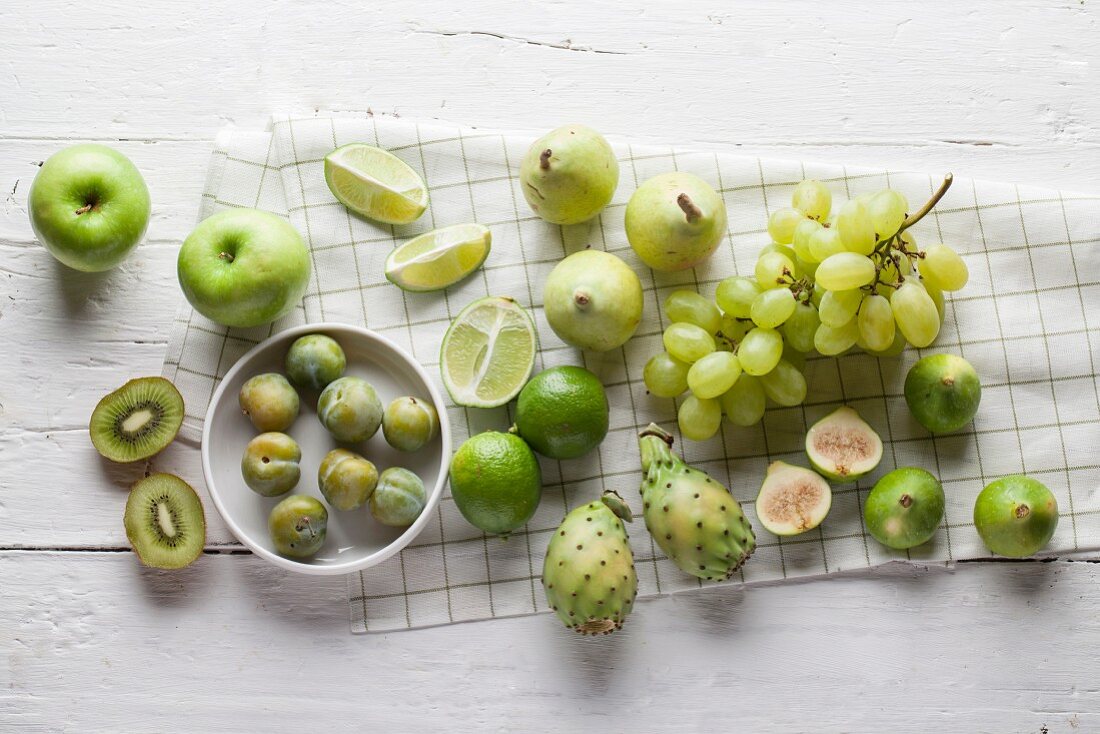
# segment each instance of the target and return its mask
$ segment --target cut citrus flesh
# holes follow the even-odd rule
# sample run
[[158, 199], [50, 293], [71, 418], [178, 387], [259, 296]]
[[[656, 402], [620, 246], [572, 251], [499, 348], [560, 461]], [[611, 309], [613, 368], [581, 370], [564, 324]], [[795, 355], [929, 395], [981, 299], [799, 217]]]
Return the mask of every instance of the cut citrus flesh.
[[407, 224], [417, 219], [426, 209], [428, 202], [427, 187], [418, 174], [403, 161], [387, 151], [362, 143], [354, 143], [338, 147], [324, 158], [325, 180], [334, 196], [348, 208], [365, 217], [389, 224]]
[[389, 281], [406, 291], [431, 291], [443, 289], [464, 279], [481, 266], [490, 252], [491, 244], [491, 234], [488, 228], [476, 223], [467, 223], [437, 229], [418, 236], [394, 249], [386, 260], [385, 275]]
[[456, 404], [463, 406], [487, 408], [503, 405], [516, 396], [526, 383], [532, 371], [537, 345], [535, 326], [530, 316], [509, 297], [486, 297], [471, 303], [454, 318], [444, 337], [441, 350], [440, 366], [443, 383]]

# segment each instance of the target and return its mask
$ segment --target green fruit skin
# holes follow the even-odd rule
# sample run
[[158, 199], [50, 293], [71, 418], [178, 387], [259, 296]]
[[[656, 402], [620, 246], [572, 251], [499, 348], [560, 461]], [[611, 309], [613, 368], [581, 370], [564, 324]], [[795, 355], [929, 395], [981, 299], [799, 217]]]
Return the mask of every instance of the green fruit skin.
[[1005, 557], [1020, 558], [1031, 556], [1046, 546], [1056, 530], [1059, 516], [1057, 501], [1052, 492], [1041, 482], [1023, 475], [1010, 475], [990, 483], [978, 495], [974, 509], [974, 524], [985, 545], [992, 552]]
[[177, 270], [180, 286], [191, 305], [203, 316], [222, 325], [233, 327], [251, 327], [269, 323], [289, 313], [302, 300], [311, 274], [310, 256], [300, 235], [288, 221], [271, 213], [255, 209], [237, 208], [218, 212], [200, 223], [185, 240], [179, 252]]
[[945, 496], [941, 483], [930, 473], [923, 469], [914, 467], [906, 467], [893, 470], [882, 477], [867, 496], [864, 505], [864, 521], [869, 532], [879, 543], [894, 549], [904, 550], [924, 544], [932, 538], [943, 519], [945, 507]]
[[534, 453], [522, 439], [512, 434], [489, 431], [470, 438], [458, 450], [452, 459], [450, 470], [451, 493], [456, 505], [466, 520], [486, 533], [504, 535], [524, 525], [534, 514], [541, 496], [541, 469]]
[[385, 409], [382, 419], [382, 428], [385, 439], [393, 448], [407, 452], [417, 451], [431, 441], [438, 432], [438, 416], [435, 409], [429, 401], [407, 396], [395, 399]]
[[298, 394], [286, 379], [278, 373], [265, 373], [251, 378], [243, 385], [239, 395], [239, 405], [257, 430], [264, 432], [284, 431], [290, 427], [299, 414], [300, 403]]
[[375, 490], [370, 497], [370, 512], [377, 521], [385, 525], [395, 527], [406, 527], [412, 524], [423, 511], [427, 501], [427, 494], [423, 481], [414, 473], [401, 467], [391, 467], [382, 472]]
[[571, 511], [551, 537], [544, 561], [542, 581], [548, 603], [564, 625], [582, 634], [607, 634], [621, 628], [631, 610], [637, 594], [637, 579], [632, 552], [623, 522], [603, 501], [591, 501]]
[[950, 433], [959, 429], [971, 421], [977, 412], [981, 397], [981, 386], [979, 378], [972, 365], [963, 358], [950, 354], [939, 354], [922, 357], [908, 372], [904, 386], [904, 393], [907, 405], [915, 418], [921, 425], [934, 434]]
[[261, 496], [272, 497], [281, 495], [293, 489], [299, 483], [301, 452], [299, 446], [290, 436], [276, 432], [266, 432], [252, 439], [247, 446], [241, 465], [242, 475], [248, 487]]
[[[129, 159], [114, 149], [96, 144], [79, 144], [59, 151], [45, 161], [35, 178], [28, 197], [28, 204], [31, 226], [37, 238], [55, 258], [67, 266], [85, 272], [103, 271], [114, 267], [124, 260], [144, 236], [151, 214], [150, 196], [142, 175]], [[90, 203], [93, 208], [80, 214], [76, 213]]]
[[[701, 178], [685, 172], [671, 172], [653, 177], [640, 185], [628, 202], [625, 215], [626, 233], [631, 246], [643, 262], [654, 270], [665, 271], [678, 271], [696, 266], [712, 254], [725, 234], [727, 227], [727, 214], [723, 198]], [[694, 204], [694, 211], [684, 211], [688, 203], [681, 204], [683, 194]]]
[[583, 250], [566, 257], [552, 270], [545, 283], [543, 297], [546, 318], [553, 331], [565, 342], [578, 348], [601, 352], [620, 347], [632, 337], [640, 322], [643, 308], [643, 296], [640, 279], [619, 257], [599, 250]]
[[285, 361], [286, 372], [291, 382], [305, 389], [320, 390], [343, 375], [346, 365], [346, 355], [338, 343], [332, 338], [322, 334], [310, 334], [298, 338], [293, 343], [287, 353]]
[[609, 426], [609, 406], [605, 391], [597, 376], [585, 368], [574, 366], [561, 366], [545, 370], [531, 379], [518, 396], [515, 425], [518, 433], [538, 453], [553, 459], [572, 459], [582, 456], [597, 447], [606, 436]]
[[322, 424], [337, 440], [350, 443], [356, 443], [367, 440], [377, 432], [381, 424], [383, 408], [375, 390], [369, 382], [358, 377], [346, 376], [333, 381], [322, 392], [319, 398], [317, 408], [318, 416]]
[[591, 128], [581, 125], [569, 125], [555, 129], [533, 143], [523, 158], [520, 168], [520, 180], [523, 193], [532, 210], [546, 221], [561, 225], [581, 223], [595, 217], [611, 200], [617, 187], [619, 176], [619, 166], [613, 150], [604, 137]]
[[272, 510], [269, 516], [269, 533], [277, 553], [291, 558], [302, 558], [314, 555], [323, 545], [327, 532], [328, 513], [323, 504], [315, 498], [307, 495], [291, 495], [278, 503]]
[[326, 500], [334, 509], [345, 511], [355, 510], [366, 504], [376, 490], [379, 480], [379, 474], [374, 464], [361, 456], [345, 449], [335, 449], [326, 454], [319, 467], [318, 476], [319, 489]]
[[737, 501], [726, 488], [700, 471], [690, 468], [671, 450], [670, 435], [655, 425], [651, 424], [641, 435], [640, 444], [644, 476], [641, 487], [646, 525], [657, 544], [681, 570], [696, 577], [708, 580], [723, 580], [733, 575], [756, 549], [755, 533]]

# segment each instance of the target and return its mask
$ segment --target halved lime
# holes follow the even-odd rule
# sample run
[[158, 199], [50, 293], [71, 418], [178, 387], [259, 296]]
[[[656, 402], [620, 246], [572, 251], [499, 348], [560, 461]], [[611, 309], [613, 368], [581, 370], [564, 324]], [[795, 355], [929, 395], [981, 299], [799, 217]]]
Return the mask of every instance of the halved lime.
[[386, 260], [385, 273], [387, 279], [404, 290], [421, 292], [439, 290], [454, 284], [468, 276], [480, 267], [490, 252], [491, 234], [487, 227], [474, 223], [467, 223], [437, 229], [418, 236], [394, 249]]
[[488, 408], [503, 405], [513, 398], [523, 388], [532, 371], [537, 344], [535, 326], [529, 314], [512, 299], [507, 297], [485, 297], [472, 302], [454, 318], [443, 339], [441, 351], [440, 366], [443, 382], [455, 403], [462, 406]]
[[336, 148], [324, 158], [324, 168], [326, 183], [335, 197], [348, 208], [365, 217], [389, 224], [405, 224], [416, 220], [426, 209], [428, 202], [427, 187], [418, 174], [402, 160], [385, 150], [362, 143], [353, 143]]

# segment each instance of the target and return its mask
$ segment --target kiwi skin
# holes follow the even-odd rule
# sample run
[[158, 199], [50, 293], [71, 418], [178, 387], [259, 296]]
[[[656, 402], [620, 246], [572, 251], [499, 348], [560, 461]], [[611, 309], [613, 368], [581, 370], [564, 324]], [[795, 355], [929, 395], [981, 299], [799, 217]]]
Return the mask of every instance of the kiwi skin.
[[138, 481], [132, 488], [126, 504], [124, 516], [124, 524], [127, 536], [135, 553], [145, 566], [162, 569], [177, 569], [187, 567], [201, 555], [205, 545], [206, 527], [202, 503], [194, 489], [180, 478], [171, 474], [155, 473]]
[[[120, 463], [134, 462], [152, 457], [170, 444], [179, 432], [184, 416], [184, 400], [176, 387], [167, 379], [158, 376], [134, 379], [102, 398], [93, 411], [89, 423], [89, 431], [91, 442], [100, 454], [109, 460]], [[125, 425], [128, 419], [144, 413], [146, 419], [128, 431]]]

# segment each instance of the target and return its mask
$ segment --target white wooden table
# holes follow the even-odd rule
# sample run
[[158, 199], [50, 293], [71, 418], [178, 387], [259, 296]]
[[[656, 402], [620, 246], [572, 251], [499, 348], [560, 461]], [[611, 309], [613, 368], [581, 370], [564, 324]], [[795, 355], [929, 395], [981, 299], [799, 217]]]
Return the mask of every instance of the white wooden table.
[[[376, 636], [349, 636], [343, 580], [290, 576], [243, 552], [209, 505], [209, 552], [186, 572], [160, 573], [141, 568], [129, 551], [120, 521], [127, 488], [142, 470], [101, 462], [87, 441], [86, 420], [97, 399], [133, 375], [158, 374], [178, 296], [174, 264], [178, 244], [193, 225], [211, 139], [223, 124], [258, 125], [271, 111], [366, 108], [492, 127], [546, 128], [571, 120], [590, 122], [609, 133], [733, 146], [759, 154], [939, 171], [1093, 191], [1100, 189], [1100, 6], [1093, 0], [927, 0], [922, 3], [697, 0], [691, 3], [528, 2], [268, 2], [231, 0], [197, 3], [38, 0], [0, 3], [0, 731], [162, 730], [590, 730], [1082, 732], [1100, 730], [1100, 566], [1080, 561], [963, 564], [953, 571], [892, 567], [860, 575], [746, 590], [719, 589], [641, 604], [623, 633], [594, 640], [575, 638], [547, 615]], [[122, 267], [104, 276], [66, 271], [35, 243], [26, 216], [26, 195], [41, 159], [81, 139], [106, 142], [131, 156], [147, 177], [155, 204], [148, 240]], [[154, 464], [201, 484], [197, 451], [177, 443]]]

